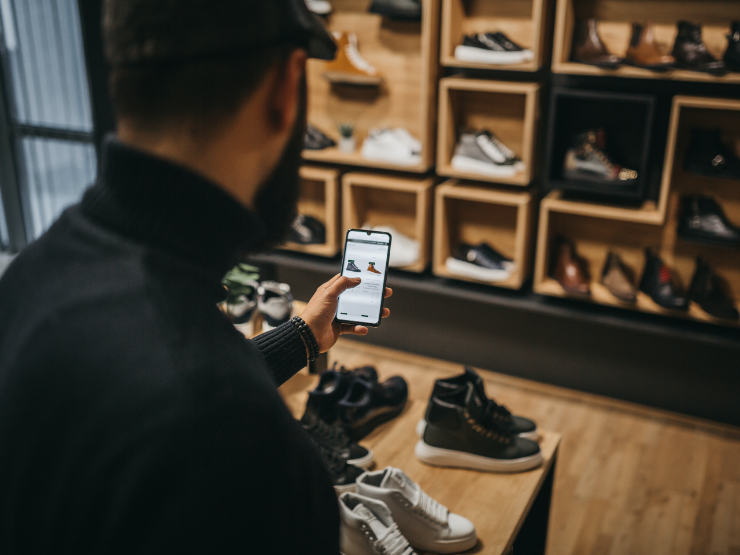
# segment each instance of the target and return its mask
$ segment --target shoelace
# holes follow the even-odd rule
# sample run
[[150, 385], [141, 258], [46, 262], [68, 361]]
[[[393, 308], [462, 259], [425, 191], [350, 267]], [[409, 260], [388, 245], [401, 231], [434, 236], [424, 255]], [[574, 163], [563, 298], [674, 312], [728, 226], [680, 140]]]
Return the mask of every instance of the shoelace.
[[484, 34], [479, 34], [477, 37], [479, 41], [488, 46], [491, 50], [498, 51], [504, 51], [505, 49], [494, 41], [488, 37]]
[[371, 74], [375, 74], [378, 70], [374, 67], [363, 58], [357, 49], [355, 42], [351, 42], [345, 46], [345, 51], [352, 65], [356, 68]]
[[494, 161], [495, 163], [500, 164], [504, 163], [506, 159], [505, 155], [500, 151], [497, 148], [490, 140], [486, 135], [480, 135], [476, 138], [476, 142], [486, 155]]
[[505, 145], [496, 137], [489, 134], [487, 136], [490, 141], [503, 153], [506, 158], [511, 159], [515, 158], [515, 153]]
[[439, 524], [443, 525], [447, 524], [449, 511], [447, 507], [443, 505], [431, 497], [422, 490], [419, 490], [420, 498], [417, 507], [421, 512], [431, 520]]
[[316, 447], [330, 472], [334, 476], [341, 475], [344, 470], [345, 465], [345, 461], [341, 459], [336, 451], [329, 449], [323, 445], [312, 436], [310, 436], [312, 441]]
[[397, 524], [394, 523], [387, 534], [383, 539], [376, 542], [376, 546], [380, 549], [383, 554], [388, 555], [415, 555], [415, 552], [398, 528]]
[[505, 406], [497, 404], [493, 399], [489, 399], [488, 404], [486, 408], [486, 412], [490, 412], [494, 419], [498, 416], [498, 419], [504, 422], [509, 422], [511, 419], [511, 413]]

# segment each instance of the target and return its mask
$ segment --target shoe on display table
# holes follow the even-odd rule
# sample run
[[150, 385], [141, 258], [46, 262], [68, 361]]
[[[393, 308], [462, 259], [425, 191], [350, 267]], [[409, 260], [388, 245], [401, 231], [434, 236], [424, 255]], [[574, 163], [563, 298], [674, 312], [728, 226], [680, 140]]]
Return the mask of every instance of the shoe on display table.
[[719, 203], [712, 197], [694, 195], [681, 198], [682, 208], [678, 228], [678, 235], [684, 240], [697, 243], [728, 247], [740, 247], [740, 228], [732, 224], [726, 217]]
[[685, 311], [688, 309], [689, 305], [687, 298], [680, 293], [677, 287], [674, 283], [672, 274], [661, 258], [656, 255], [648, 248], [645, 252], [646, 261], [640, 285], [640, 290], [650, 296], [653, 301], [661, 307], [674, 310]]
[[522, 63], [534, 59], [533, 54], [531, 50], [523, 48], [509, 39], [505, 34], [498, 32], [496, 33], [481, 33], [470, 36], [465, 36], [462, 44], [457, 46], [454, 54], [456, 59], [462, 61], [501, 65]]
[[456, 246], [451, 257], [446, 260], [446, 268], [451, 274], [468, 277], [478, 280], [493, 283], [507, 280], [515, 270], [516, 266], [513, 262], [486, 243], [482, 243], [477, 246], [462, 244]]
[[571, 147], [567, 152], [564, 163], [564, 178], [569, 180], [582, 181], [611, 186], [617, 185], [626, 187], [635, 185], [638, 175], [637, 171], [625, 168], [613, 162], [605, 150], [605, 133], [603, 129], [592, 129], [577, 135]]
[[337, 45], [336, 59], [326, 63], [324, 77], [332, 83], [370, 86], [378, 86], [383, 82], [383, 78], [376, 69], [363, 58], [359, 52], [357, 38], [354, 33], [336, 32], [332, 33]]
[[334, 489], [337, 495], [348, 492], [356, 492], [356, 479], [364, 473], [364, 469], [348, 463], [342, 450], [334, 450], [325, 446], [322, 442], [318, 441], [312, 434], [308, 435], [314, 445], [330, 475]]
[[332, 7], [329, 1], [325, 0], [305, 0], [306, 5], [310, 11], [318, 15], [329, 15], [332, 11]]
[[704, 312], [716, 318], [732, 322], [736, 322], [740, 319], [740, 315], [734, 301], [727, 293], [728, 289], [723, 281], [713, 272], [710, 264], [699, 257], [696, 264], [696, 268], [689, 291], [688, 299], [697, 303]]
[[732, 21], [730, 34], [727, 35], [728, 45], [723, 57], [723, 61], [729, 71], [740, 72], [740, 21]]
[[675, 58], [671, 55], [664, 53], [655, 40], [653, 23], [649, 21], [645, 25], [638, 23], [633, 23], [632, 28], [632, 37], [625, 56], [625, 63], [638, 67], [655, 71], [664, 71], [675, 66]]
[[345, 555], [417, 555], [398, 527], [387, 505], [381, 501], [352, 493], [344, 493], [339, 497], [340, 529], [340, 552]]
[[288, 233], [287, 241], [304, 245], [319, 244], [324, 244], [326, 240], [325, 237], [325, 226], [317, 219], [307, 215], [299, 214], [294, 220]]
[[693, 71], [708, 73], [717, 76], [723, 76], [727, 71], [724, 62], [716, 59], [707, 48], [702, 37], [702, 29], [700, 24], [697, 25], [683, 20], [677, 23], [678, 30], [673, 49], [672, 54], [676, 60], [676, 66]]
[[590, 19], [577, 21], [575, 30], [572, 57], [573, 62], [596, 66], [605, 69], [614, 69], [620, 66], [623, 62], [622, 58], [611, 53], [609, 51], [603, 42], [598, 32], [598, 23], [596, 19]]
[[259, 285], [258, 308], [259, 312], [263, 315], [264, 319], [262, 326], [264, 331], [269, 331], [289, 321], [292, 315], [293, 299], [289, 285], [284, 283], [280, 283], [273, 281], [264, 281]]
[[369, 160], [380, 161], [403, 166], [412, 166], [421, 163], [421, 143], [403, 128], [385, 129], [371, 129], [363, 143], [361, 151], [362, 156]]
[[304, 149], [309, 150], [322, 150], [336, 146], [336, 142], [330, 138], [316, 127], [309, 123], [307, 126], [304, 144]]
[[389, 266], [401, 268], [415, 264], [420, 259], [420, 242], [404, 235], [391, 226], [377, 226], [373, 227], [366, 223], [361, 229], [390, 233], [392, 237], [392, 242], [389, 262]]
[[[449, 378], [439, 379], [435, 381], [433, 390], [430, 396], [430, 400], [435, 397], [446, 396], [458, 392], [469, 384], [473, 386], [475, 395], [484, 404], [500, 425], [508, 429], [511, 434], [527, 439], [536, 440], [539, 434], [535, 422], [527, 418], [514, 415], [504, 406], [487, 397], [483, 380], [479, 374], [471, 367], [465, 367], [463, 373]], [[426, 417], [417, 423], [416, 432], [419, 437], [423, 437], [426, 424]]]
[[349, 439], [340, 425], [336, 424], [332, 425], [327, 423], [312, 412], [305, 412], [300, 422], [305, 431], [310, 435], [315, 442], [334, 453], [348, 464], [364, 469], [370, 468], [374, 462], [372, 450], [356, 443]]
[[381, 501], [389, 508], [393, 518], [402, 534], [415, 549], [443, 554], [458, 553], [470, 549], [476, 545], [477, 539], [475, 528], [472, 522], [462, 516], [452, 513], [445, 507], [426, 493], [400, 469], [389, 467], [375, 472], [366, 472], [357, 479], [357, 495]]
[[337, 405], [337, 413], [349, 437], [357, 441], [361, 440], [379, 426], [397, 417], [405, 408], [408, 397], [408, 388], [405, 380], [398, 376], [394, 376], [382, 383], [372, 383], [359, 378], [352, 381], [345, 396]]
[[304, 413], [302, 419], [312, 419], [317, 417], [329, 424], [335, 424], [338, 418], [337, 405], [346, 395], [350, 385], [355, 379], [361, 379], [370, 383], [378, 382], [377, 371], [372, 366], [360, 367], [351, 371], [335, 363], [331, 368], [321, 373], [317, 386], [309, 392]]
[[421, 21], [422, 17], [422, 5], [421, 0], [373, 0], [368, 12], [385, 16], [391, 19], [407, 20], [412, 21]]
[[610, 250], [602, 272], [601, 282], [609, 291], [613, 295], [620, 300], [628, 303], [632, 303], [636, 302], [637, 296], [637, 289], [628, 275], [626, 267], [618, 254]]
[[578, 297], [590, 297], [591, 293], [586, 261], [576, 254], [575, 247], [571, 241], [560, 238], [557, 245], [557, 257], [555, 267], [553, 273], [553, 278], [562, 286], [566, 293]]
[[507, 428], [501, 426], [493, 408], [482, 403], [478, 397], [472, 384], [466, 384], [466, 387], [445, 396], [433, 397], [428, 406], [426, 416], [426, 424], [422, 438], [416, 443], [415, 454], [420, 461], [435, 466], [458, 468], [495, 472], [521, 472], [535, 468], [541, 464], [543, 459], [539, 446], [536, 442], [511, 434]]
[[729, 148], [723, 143], [720, 129], [716, 128], [712, 129], [692, 128], [690, 141], [685, 155], [684, 164], [685, 169], [691, 172], [702, 176], [740, 180], [740, 158]]
[[500, 141], [495, 135], [488, 131], [479, 132], [465, 132], [461, 135], [451, 162], [452, 167], [459, 171], [497, 177], [512, 177], [525, 169], [524, 164], [516, 157], [515, 153]]

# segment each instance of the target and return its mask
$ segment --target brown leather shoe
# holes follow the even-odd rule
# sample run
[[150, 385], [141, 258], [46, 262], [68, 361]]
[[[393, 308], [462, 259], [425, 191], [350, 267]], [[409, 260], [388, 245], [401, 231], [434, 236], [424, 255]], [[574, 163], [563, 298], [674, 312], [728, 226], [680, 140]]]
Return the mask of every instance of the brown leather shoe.
[[625, 266], [618, 254], [610, 251], [603, 269], [602, 274], [601, 283], [606, 286], [612, 295], [625, 302], [634, 303], [637, 297], [637, 291], [628, 274]]
[[611, 54], [601, 40], [598, 32], [596, 19], [590, 19], [586, 21], [578, 21], [574, 35], [573, 51], [572, 56], [573, 61], [608, 69], [614, 69], [624, 62], [621, 57]]
[[358, 48], [357, 38], [354, 33], [334, 32], [333, 36], [337, 44], [336, 58], [326, 64], [324, 76], [327, 80], [333, 83], [339, 83], [370, 86], [376, 86], [382, 83], [383, 79], [379, 72], [360, 55]]
[[574, 245], [569, 241], [561, 239], [557, 247], [557, 259], [554, 271], [553, 276], [568, 294], [581, 297], [586, 297], [591, 295], [588, 274], [586, 267], [585, 261], [576, 255]]
[[675, 66], [675, 58], [671, 55], [665, 54], [659, 47], [654, 38], [653, 25], [649, 20], [645, 26], [639, 23], [633, 23], [631, 40], [625, 56], [625, 62], [635, 66], [656, 71], [664, 71]]

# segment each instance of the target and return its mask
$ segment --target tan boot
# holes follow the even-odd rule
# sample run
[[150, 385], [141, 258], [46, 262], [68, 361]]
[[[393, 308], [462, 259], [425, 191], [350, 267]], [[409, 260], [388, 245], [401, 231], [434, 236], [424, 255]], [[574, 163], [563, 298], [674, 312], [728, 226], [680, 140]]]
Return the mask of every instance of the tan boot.
[[342, 83], [377, 86], [382, 83], [383, 79], [379, 72], [362, 57], [357, 47], [357, 39], [354, 33], [334, 32], [333, 36], [337, 43], [337, 54], [334, 60], [327, 63], [324, 78], [333, 83]]
[[619, 299], [626, 302], [633, 303], [636, 301], [636, 287], [629, 278], [627, 274], [623, 263], [618, 254], [610, 251], [607, 258], [602, 274], [602, 282], [613, 295]]

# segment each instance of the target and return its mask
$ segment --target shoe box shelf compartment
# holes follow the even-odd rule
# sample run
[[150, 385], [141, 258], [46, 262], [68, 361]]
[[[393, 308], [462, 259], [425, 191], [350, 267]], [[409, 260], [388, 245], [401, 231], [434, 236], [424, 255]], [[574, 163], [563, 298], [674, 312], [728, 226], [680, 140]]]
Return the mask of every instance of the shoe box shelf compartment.
[[[384, 83], [378, 87], [337, 84], [331, 84], [323, 77], [325, 62], [318, 60], [309, 60], [307, 66], [309, 97], [308, 120], [338, 143], [339, 139], [338, 125], [351, 124], [355, 126], [356, 151], [349, 153], [341, 152], [335, 147], [318, 151], [303, 151], [304, 159], [358, 166], [423, 173], [434, 165], [433, 139], [436, 122], [436, 87], [438, 59], [439, 0], [422, 0], [423, 9], [422, 22], [394, 21], [368, 12], [370, 0], [332, 0], [333, 12], [327, 19], [327, 27], [332, 30], [356, 33], [360, 54], [384, 76]], [[421, 163], [411, 166], [400, 166], [392, 163], [367, 160], [359, 152], [370, 127], [403, 127], [423, 143]]]
[[[643, 200], [648, 182], [648, 163], [656, 99], [650, 95], [622, 94], [555, 88], [552, 92], [546, 147], [545, 179], [549, 188], [574, 191], [634, 201]], [[638, 172], [637, 184], [627, 187], [616, 185], [612, 186], [568, 180], [563, 175], [566, 154], [577, 134], [595, 128], [604, 128], [606, 145], [605, 151], [615, 163]]]
[[[550, 35], [547, 24], [549, 7], [554, 0], [512, 0], [502, 1], [480, 0], [442, 0], [441, 39], [440, 61], [442, 66], [505, 70], [510, 71], [537, 71], [543, 65], [549, 51]], [[464, 35], [500, 31], [524, 48], [532, 50], [535, 59], [524, 63], [505, 65], [480, 63], [457, 60], [454, 55], [455, 47], [462, 43]]]
[[339, 252], [340, 244], [339, 230], [340, 220], [340, 175], [338, 170], [308, 166], [302, 166], [300, 170], [301, 184], [300, 196], [298, 204], [298, 213], [311, 216], [322, 222], [325, 226], [326, 240], [325, 244], [304, 245], [290, 242], [285, 244], [282, 248], [292, 251], [328, 257], [333, 257]]
[[[539, 101], [539, 85], [532, 83], [514, 83], [450, 77], [440, 80], [438, 145], [437, 143], [437, 173], [446, 176], [481, 181], [527, 186], [535, 176], [536, 132], [540, 116]], [[458, 131], [462, 128], [487, 129], [492, 132], [524, 162], [526, 168], [512, 177], [501, 177], [462, 172], [453, 168], [451, 164], [458, 138]]]
[[630, 42], [632, 23], [652, 20], [654, 24], [655, 39], [669, 53], [673, 46], [677, 32], [676, 21], [683, 20], [703, 24], [703, 39], [708, 49], [716, 58], [721, 59], [727, 46], [725, 35], [729, 33], [731, 21], [740, 19], [740, 2], [732, 0], [557, 0], [552, 69], [554, 73], [612, 76], [635, 78], [734, 83], [740, 83], [740, 73], [731, 73], [718, 77], [704, 73], [680, 69], [673, 69], [666, 72], [656, 72], [645, 69], [624, 65], [616, 69], [605, 69], [570, 61], [576, 20], [594, 18], [598, 19], [598, 30], [602, 40], [610, 52], [623, 57]]
[[371, 226], [391, 226], [404, 235], [420, 242], [420, 257], [416, 263], [400, 269], [413, 272], [424, 272], [431, 260], [432, 209], [432, 197], [435, 179], [404, 178], [354, 172], [345, 174], [342, 179], [343, 195], [343, 229], [358, 229], [367, 224]]
[[[440, 276], [511, 289], [520, 289], [529, 272], [529, 265], [533, 236], [533, 197], [527, 192], [508, 192], [493, 190], [479, 184], [450, 180], [436, 187], [433, 274]], [[512, 259], [516, 265], [516, 269], [506, 281], [491, 283], [453, 274], [447, 271], [446, 261], [457, 244], [462, 243], [476, 245], [485, 242], [502, 254]]]
[[601, 273], [610, 249], [620, 255], [625, 264], [633, 273], [633, 283], [638, 287], [645, 261], [644, 250], [649, 246], [662, 258], [678, 281], [683, 292], [687, 292], [694, 273], [696, 255], [701, 254], [728, 283], [734, 298], [740, 300], [740, 256], [726, 249], [686, 246], [676, 242], [675, 225], [658, 226], [646, 219], [635, 218], [630, 221], [623, 219], [624, 211], [604, 206], [595, 206], [593, 210], [584, 210], [587, 204], [562, 200], [562, 193], [554, 190], [541, 203], [533, 287], [535, 293], [556, 297], [570, 297], [551, 275], [554, 264], [556, 240], [561, 236], [573, 242], [578, 256], [586, 261], [590, 279], [591, 297], [578, 299], [605, 305], [726, 325], [734, 324], [711, 317], [692, 302], [688, 313], [661, 308], [647, 295], [638, 291], [636, 304], [626, 303], [615, 298], [600, 282]]

